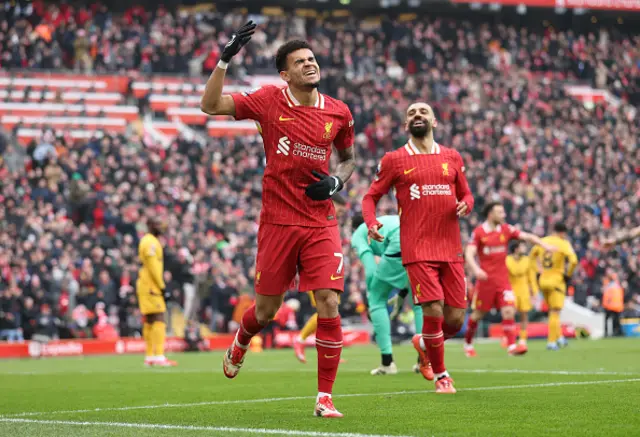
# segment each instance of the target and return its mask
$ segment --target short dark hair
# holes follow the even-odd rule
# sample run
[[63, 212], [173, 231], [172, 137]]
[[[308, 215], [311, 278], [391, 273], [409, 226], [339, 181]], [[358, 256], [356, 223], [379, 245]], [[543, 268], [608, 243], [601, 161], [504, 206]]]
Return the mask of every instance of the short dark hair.
[[364, 221], [363, 215], [359, 213], [356, 213], [352, 218], [352, 229], [355, 231]]
[[483, 217], [486, 219], [493, 209], [497, 206], [503, 206], [502, 202], [498, 201], [494, 201], [486, 204], [483, 209], [482, 212]]
[[555, 232], [560, 233], [566, 233], [568, 230], [567, 226], [563, 223], [562, 222], [559, 222], [555, 223], [553, 228]]
[[288, 55], [298, 50], [303, 49], [307, 49], [311, 50], [311, 46], [307, 41], [301, 40], [292, 40], [285, 43], [278, 48], [275, 58], [275, 62], [278, 73], [287, 69], [287, 59]]

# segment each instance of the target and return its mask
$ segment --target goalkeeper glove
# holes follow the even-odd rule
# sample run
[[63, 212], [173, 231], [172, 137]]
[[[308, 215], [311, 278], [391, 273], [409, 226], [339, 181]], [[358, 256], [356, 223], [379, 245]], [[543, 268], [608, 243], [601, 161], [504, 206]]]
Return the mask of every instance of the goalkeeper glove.
[[310, 198], [314, 200], [326, 200], [330, 198], [344, 187], [344, 183], [339, 177], [326, 175], [313, 170], [312, 174], [320, 180], [311, 184], [306, 187], [305, 194]]
[[245, 45], [249, 42], [256, 28], [256, 24], [251, 21], [249, 21], [235, 32], [230, 40], [223, 49], [220, 59], [224, 62], [228, 63], [241, 49]]

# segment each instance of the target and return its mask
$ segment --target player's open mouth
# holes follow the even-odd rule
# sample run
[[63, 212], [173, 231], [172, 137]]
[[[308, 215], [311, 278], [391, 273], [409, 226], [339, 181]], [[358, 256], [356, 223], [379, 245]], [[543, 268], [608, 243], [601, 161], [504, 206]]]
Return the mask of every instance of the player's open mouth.
[[424, 126], [426, 125], [424, 121], [420, 120], [417, 120], [412, 123], [412, 126], [419, 127]]
[[315, 76], [317, 74], [317, 70], [313, 69], [315, 70], [310, 70], [304, 73], [304, 75], [308, 77], [313, 76]]

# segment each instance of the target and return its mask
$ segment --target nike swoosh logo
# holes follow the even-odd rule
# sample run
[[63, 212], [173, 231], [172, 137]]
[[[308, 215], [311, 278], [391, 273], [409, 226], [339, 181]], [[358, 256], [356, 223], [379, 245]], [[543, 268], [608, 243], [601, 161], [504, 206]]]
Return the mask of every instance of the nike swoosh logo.
[[281, 115], [279, 118], [279, 121], [284, 122], [288, 121], [292, 121], [296, 119], [294, 118], [286, 118]]
[[331, 280], [338, 280], [343, 278], [343, 276], [334, 276], [332, 273], [331, 278]]
[[415, 170], [416, 170], [416, 167], [406, 170], [404, 170], [404, 175], [408, 175], [409, 174]]
[[336, 355], [332, 355], [330, 356], [325, 354], [324, 357], [324, 358], [328, 359], [332, 359], [338, 357], [337, 353]]

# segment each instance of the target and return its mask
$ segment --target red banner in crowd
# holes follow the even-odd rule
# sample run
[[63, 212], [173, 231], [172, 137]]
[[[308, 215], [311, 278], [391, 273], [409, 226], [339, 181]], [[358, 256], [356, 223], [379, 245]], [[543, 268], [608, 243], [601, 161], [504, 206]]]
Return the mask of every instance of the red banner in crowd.
[[[145, 344], [144, 339], [126, 338], [111, 340], [67, 340], [53, 341], [45, 344], [37, 342], [29, 341], [22, 343], [12, 343], [0, 342], [0, 358], [30, 358], [99, 355], [132, 354], [142, 354], [145, 350]], [[234, 334], [222, 334], [208, 337], [204, 340], [207, 350], [225, 350], [234, 339]], [[367, 344], [371, 341], [367, 330], [344, 330], [344, 337], [345, 345], [362, 344]], [[282, 331], [276, 334], [276, 347], [291, 347], [293, 341], [298, 335], [299, 331]], [[166, 340], [165, 347], [168, 352], [183, 352], [186, 348], [186, 342], [181, 338], [171, 337]], [[313, 344], [315, 340], [311, 336], [306, 342]]]
[[597, 10], [630, 11], [640, 11], [640, 0], [451, 0], [455, 3], [470, 3], [493, 4], [497, 4], [505, 6], [515, 6], [524, 5], [530, 7], [539, 7], [550, 8], [561, 7], [571, 9], [577, 8]]

